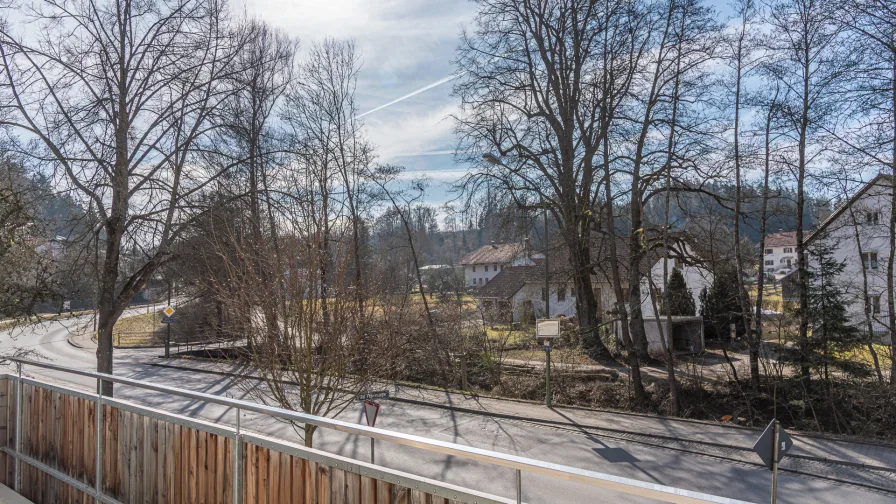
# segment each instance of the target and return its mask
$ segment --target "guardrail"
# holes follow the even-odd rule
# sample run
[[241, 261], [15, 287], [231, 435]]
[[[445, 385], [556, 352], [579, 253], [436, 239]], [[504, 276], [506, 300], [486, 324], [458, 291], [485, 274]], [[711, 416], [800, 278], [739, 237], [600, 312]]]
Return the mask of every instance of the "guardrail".
[[[25, 383], [59, 391], [64, 389], [47, 383], [22, 377], [22, 366], [32, 366], [96, 379], [98, 391], [101, 380], [204, 402], [226, 406], [236, 409], [236, 427], [205, 422], [174, 414], [133, 405], [113, 398], [65, 390], [95, 403], [98, 412], [105, 412], [104, 406], [121, 408], [168, 421], [186, 425], [197, 430], [227, 436], [232, 450], [232, 500], [234, 504], [242, 503], [243, 487], [243, 444], [250, 443], [304, 459], [327, 458], [332, 463], [352, 466], [343, 458], [246, 432], [240, 426], [241, 411], [248, 411], [368, 438], [420, 449], [516, 470], [516, 503], [522, 503], [523, 472], [542, 475], [561, 480], [575, 482], [630, 495], [655, 499], [662, 502], [687, 503], [748, 504], [743, 501], [646, 482], [474, 447], [376, 428], [235, 399], [127, 378], [16, 358], [6, 358], [17, 365], [17, 375], [6, 374], [16, 385], [15, 447], [1, 449], [15, 459], [14, 487], [18, 492], [21, 482], [22, 462], [60, 479], [93, 497], [97, 502], [118, 503], [103, 492], [103, 438], [104, 414], [95, 414], [95, 486], [90, 486], [30, 457], [22, 451], [22, 388]], [[356, 466], [372, 472], [373, 477], [387, 481], [391, 476], [376, 469], [380, 467], [355, 460]], [[420, 478], [426, 485], [452, 489], [457, 496], [458, 487], [440, 485]], [[472, 490], [468, 493], [459, 490], [471, 500], [485, 495]], [[478, 502], [502, 502], [498, 500], [482, 499]], [[431, 495], [440, 495], [437, 487]]]

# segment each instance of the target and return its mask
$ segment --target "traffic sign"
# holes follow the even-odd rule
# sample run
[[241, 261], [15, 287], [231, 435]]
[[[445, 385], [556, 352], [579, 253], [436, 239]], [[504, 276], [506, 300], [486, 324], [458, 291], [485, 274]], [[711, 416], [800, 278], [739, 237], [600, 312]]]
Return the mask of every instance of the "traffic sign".
[[375, 399], [389, 399], [389, 390], [383, 390], [381, 391], [376, 391], [368, 393], [360, 394], [357, 395], [357, 400], [362, 401], [370, 400]]
[[176, 322], [174, 321], [176, 320], [172, 317], [163, 317], [162, 319], [162, 323], [169, 324]]
[[368, 426], [374, 427], [377, 418], [378, 412], [380, 406], [378, 403], [368, 400], [364, 400], [364, 411]]
[[777, 435], [778, 439], [777, 460], [774, 460], [775, 450], [775, 429], [776, 419], [772, 421], [765, 430], [753, 446], [754, 450], [769, 470], [773, 470], [775, 465], [780, 462], [793, 445], [793, 441], [783, 428], [779, 427]]
[[547, 344], [543, 346], [543, 350], [548, 353], [552, 351], [552, 346]]
[[175, 311], [171, 306], [167, 306], [163, 311], [163, 312], [165, 316], [171, 318]]

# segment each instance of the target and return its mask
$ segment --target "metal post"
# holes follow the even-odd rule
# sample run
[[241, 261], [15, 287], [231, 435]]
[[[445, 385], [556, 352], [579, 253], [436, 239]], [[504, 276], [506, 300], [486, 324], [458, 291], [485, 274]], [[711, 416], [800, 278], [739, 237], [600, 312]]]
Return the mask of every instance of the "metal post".
[[545, 238], [544, 251], [545, 279], [545, 318], [551, 318], [550, 305], [550, 285], [549, 262], [548, 256], [549, 254], [549, 235], [547, 207], [545, 203], [542, 200], [544, 223], [544, 240]]
[[545, 341], [546, 365], [545, 369], [546, 377], [546, 396], [545, 403], [548, 408], [552, 407], [551, 375], [551, 352], [549, 349], [550, 340]]
[[232, 484], [233, 492], [233, 504], [240, 504], [242, 501], [242, 479], [243, 475], [242, 470], [242, 446], [241, 423], [241, 412], [239, 408], [236, 408], [236, 427], [233, 450], [233, 480]]
[[772, 481], [771, 504], [776, 504], [777, 477], [779, 452], [779, 424], [775, 418], [774, 433], [774, 442], [772, 464]]
[[[96, 466], [95, 473], [95, 483], [96, 495], [95, 502], [101, 502], [100, 497], [103, 491], [103, 474], [102, 470], [103, 452], [103, 440], [104, 410], [103, 403], [102, 394], [98, 393], [96, 401], [96, 411], [95, 415], [96, 421], [96, 453], [95, 462]], [[100, 381], [98, 378], [97, 383], [98, 390], [100, 387]]]
[[[165, 358], [170, 358], [171, 326], [169, 322], [166, 329], [167, 333], [165, 344]], [[171, 306], [171, 283], [172, 282], [168, 281], [168, 306]]]
[[16, 428], [15, 449], [16, 453], [14, 481], [14, 489], [17, 493], [21, 493], [21, 462], [20, 457], [22, 453], [22, 376], [21, 363], [17, 363], [17, 371], [18, 373], [16, 399]]
[[371, 464], [375, 464], [375, 440], [372, 436], [370, 439], [370, 443], [371, 459], [370, 457]]
[[522, 495], [521, 486], [521, 470], [517, 469], [516, 472], [516, 500], [517, 504], [521, 504], [522, 500], [521, 495]]

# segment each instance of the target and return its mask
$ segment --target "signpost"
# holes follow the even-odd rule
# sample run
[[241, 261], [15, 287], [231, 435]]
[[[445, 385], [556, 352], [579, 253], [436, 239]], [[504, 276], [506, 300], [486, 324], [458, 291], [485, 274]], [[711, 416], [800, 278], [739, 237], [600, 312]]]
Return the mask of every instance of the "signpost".
[[[377, 418], [380, 405], [374, 401], [368, 400], [364, 400], [363, 405], [364, 410], [363, 410], [368, 426], [374, 427]], [[373, 464], [375, 459], [375, 440], [372, 436], [370, 439], [371, 459], [371, 464]]]
[[761, 459], [768, 469], [772, 471], [772, 480], [771, 503], [776, 504], [777, 475], [778, 465], [785, 455], [793, 447], [793, 441], [786, 431], [782, 429], [775, 418], [767, 427], [753, 446], [753, 450]]
[[167, 324], [166, 331], [167, 332], [165, 346], [165, 359], [170, 357], [171, 325], [176, 320], [172, 317], [175, 311], [170, 305], [171, 299], [171, 286], [169, 282], [168, 297], [168, 301], [169, 305], [163, 311], [164, 315], [165, 315], [162, 319], [162, 323]]
[[550, 355], [551, 357], [552, 340], [560, 336], [560, 321], [555, 319], [540, 319], [536, 321], [536, 334], [537, 340], [543, 342], [543, 348], [545, 352], [545, 368], [546, 390], [545, 403], [548, 408], [552, 407], [552, 397], [550, 380], [551, 364]]

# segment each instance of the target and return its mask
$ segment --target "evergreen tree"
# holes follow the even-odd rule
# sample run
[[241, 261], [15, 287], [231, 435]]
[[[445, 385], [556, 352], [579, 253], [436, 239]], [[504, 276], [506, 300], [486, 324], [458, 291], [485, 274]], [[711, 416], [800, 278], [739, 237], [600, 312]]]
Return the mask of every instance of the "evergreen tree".
[[692, 316], [696, 315], [696, 308], [692, 294], [686, 283], [682, 272], [677, 268], [673, 268], [670, 274], [667, 286], [669, 303], [668, 310], [664, 305], [661, 311], [662, 315], [681, 316]]
[[794, 365], [807, 367], [821, 375], [825, 380], [829, 379], [832, 368], [854, 376], [867, 376], [870, 372], [868, 366], [849, 358], [850, 352], [864, 344], [864, 338], [858, 327], [850, 322], [844, 292], [838, 278], [845, 268], [845, 263], [835, 260], [833, 247], [822, 239], [817, 241], [810, 253], [811, 257], [809, 273], [808, 305], [811, 336], [801, 344], [786, 349], [781, 355], [782, 359]]
[[730, 325], [735, 323], [735, 330], [738, 337], [742, 337], [746, 331], [744, 318], [737, 295], [737, 283], [736, 270], [732, 267], [723, 267], [716, 271], [712, 284], [708, 291], [705, 287], [701, 292], [700, 297], [701, 308], [700, 313], [704, 320], [704, 334], [707, 339], [730, 339]]

